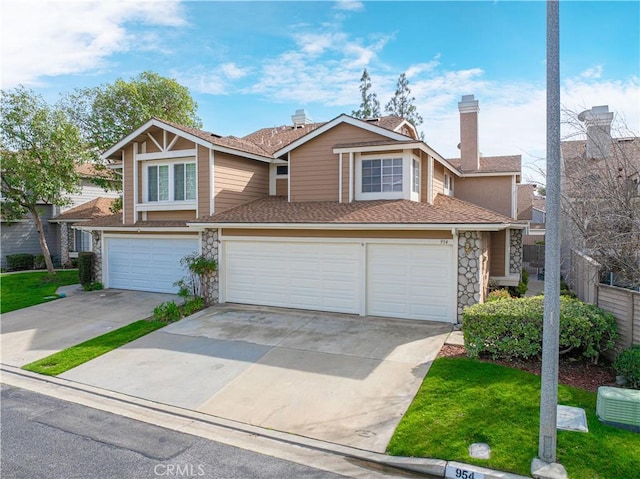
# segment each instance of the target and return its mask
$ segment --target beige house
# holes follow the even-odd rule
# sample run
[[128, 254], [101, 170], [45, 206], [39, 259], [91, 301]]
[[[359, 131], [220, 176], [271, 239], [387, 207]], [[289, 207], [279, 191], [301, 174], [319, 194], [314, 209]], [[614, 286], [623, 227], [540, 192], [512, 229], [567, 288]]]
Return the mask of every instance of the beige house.
[[174, 282], [183, 276], [179, 259], [194, 251], [218, 260], [219, 266], [215, 279], [208, 286], [216, 301], [254, 304], [456, 323], [464, 307], [484, 300], [490, 278], [501, 285], [517, 285], [521, 273], [522, 225], [517, 223], [517, 184], [520, 180], [520, 156], [480, 157], [478, 141], [478, 103], [471, 94], [460, 101], [461, 159], [447, 160], [419, 139], [415, 128], [406, 120], [392, 116], [363, 120], [344, 115], [323, 123], [312, 123], [302, 110], [297, 111], [289, 125], [259, 130], [241, 138], [225, 137], [152, 118], [102, 155], [122, 171], [124, 198], [123, 213], [85, 222], [80, 229], [92, 232], [98, 277], [105, 287], [170, 292], [175, 290]]

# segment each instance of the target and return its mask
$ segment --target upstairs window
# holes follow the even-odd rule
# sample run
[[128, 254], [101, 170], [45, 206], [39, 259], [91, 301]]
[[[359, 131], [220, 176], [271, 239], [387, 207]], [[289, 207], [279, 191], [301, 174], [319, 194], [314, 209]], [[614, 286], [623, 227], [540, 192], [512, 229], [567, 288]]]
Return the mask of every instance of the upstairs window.
[[279, 176], [287, 176], [288, 174], [288, 165], [279, 165], [277, 166], [276, 167], [276, 175]]
[[412, 192], [420, 194], [420, 164], [419, 160], [415, 159], [412, 159], [413, 172], [412, 185]]
[[445, 173], [444, 178], [444, 194], [451, 196], [453, 193], [454, 186], [453, 181], [453, 177]]
[[196, 163], [174, 163], [176, 164], [150, 165], [147, 168], [147, 202], [172, 201], [192, 201], [196, 200]]
[[402, 158], [390, 158], [388, 159], [380, 159], [362, 160], [362, 193], [381, 192], [403, 192], [403, 162]]

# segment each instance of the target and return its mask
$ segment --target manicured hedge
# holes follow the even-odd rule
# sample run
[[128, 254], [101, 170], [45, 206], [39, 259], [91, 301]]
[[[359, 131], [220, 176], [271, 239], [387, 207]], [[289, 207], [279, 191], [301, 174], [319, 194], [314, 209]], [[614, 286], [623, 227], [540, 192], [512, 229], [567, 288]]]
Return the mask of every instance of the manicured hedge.
[[78, 263], [79, 281], [82, 286], [89, 285], [94, 281], [93, 275], [94, 253], [90, 252], [80, 252], [78, 256]]
[[34, 255], [27, 253], [18, 253], [20, 254], [6, 255], [7, 265], [7, 269], [11, 271], [32, 270], [34, 266]]
[[634, 388], [640, 388], [640, 345], [633, 345], [619, 353], [614, 364], [617, 373], [625, 378], [629, 387]]
[[[538, 297], [506, 299], [470, 306], [463, 313], [463, 329], [465, 344], [469, 356], [475, 357], [485, 352], [495, 359], [501, 358], [505, 359], [526, 358], [540, 355], [542, 350], [543, 308], [543, 296]], [[583, 303], [576, 299], [562, 296], [560, 311], [560, 353], [566, 353], [570, 351], [578, 352], [586, 358], [591, 358], [596, 362], [601, 351], [612, 348], [617, 334], [617, 325], [614, 316], [593, 305]]]

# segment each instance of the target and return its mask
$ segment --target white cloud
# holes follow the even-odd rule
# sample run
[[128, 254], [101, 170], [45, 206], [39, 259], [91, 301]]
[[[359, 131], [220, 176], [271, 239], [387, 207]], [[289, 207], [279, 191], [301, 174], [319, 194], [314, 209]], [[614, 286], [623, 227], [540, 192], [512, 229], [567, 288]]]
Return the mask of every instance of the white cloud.
[[335, 2], [334, 9], [348, 11], [360, 11], [364, 9], [364, 4], [362, 1], [352, 0], [339, 0]]
[[244, 77], [248, 75], [250, 69], [242, 68], [235, 64], [236, 63], [230, 62], [232, 63], [226, 63], [221, 65], [221, 69], [223, 73], [227, 78], [232, 79], [239, 79]]
[[[4, 0], [1, 23], [2, 37], [2, 88], [10, 88], [20, 84], [35, 85], [42, 81], [42, 77], [86, 72], [101, 67], [112, 54], [129, 50], [135, 42], [138, 49], [152, 49], [158, 37], [144, 32], [141, 26], [178, 27], [186, 24], [181, 6], [178, 1], [168, 0], [162, 2], [140, 1], [104, 1], [100, 2], [11, 0]], [[135, 29], [128, 30], [127, 22], [135, 22]]]
[[588, 69], [581, 73], [581, 76], [588, 79], [592, 78], [597, 79], [601, 78], [602, 76], [603, 70], [603, 66], [601, 65], [597, 65], [593, 67]]

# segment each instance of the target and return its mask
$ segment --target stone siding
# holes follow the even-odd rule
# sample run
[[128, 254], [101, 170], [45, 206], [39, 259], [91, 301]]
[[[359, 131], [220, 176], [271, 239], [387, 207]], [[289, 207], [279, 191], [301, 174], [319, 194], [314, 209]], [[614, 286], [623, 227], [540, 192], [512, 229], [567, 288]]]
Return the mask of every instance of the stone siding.
[[522, 268], [523, 245], [522, 236], [522, 230], [518, 229], [519, 230], [512, 229], [510, 232], [510, 274], [521, 274]]
[[66, 267], [71, 264], [69, 252], [70, 248], [70, 236], [69, 238], [70, 228], [69, 223], [63, 222], [60, 225], [60, 264]]
[[94, 281], [98, 282], [102, 282], [102, 249], [101, 244], [102, 236], [102, 232], [98, 231], [93, 231], [91, 236], [92, 240], [92, 248], [94, 255]]
[[481, 234], [475, 231], [469, 231], [459, 234], [458, 243], [458, 280], [457, 303], [457, 312], [458, 322], [461, 322], [463, 309], [467, 306], [475, 304], [481, 301], [482, 297], [482, 272], [484, 267], [482, 263], [483, 248]]
[[[212, 259], [219, 263], [219, 259], [218, 255], [219, 247], [218, 233], [217, 229], [205, 229], [202, 233], [201, 239], [202, 245], [202, 252], [203, 256], [209, 259]], [[218, 303], [219, 299], [219, 273], [217, 269], [212, 273], [203, 279], [202, 292], [206, 304], [210, 305]]]

